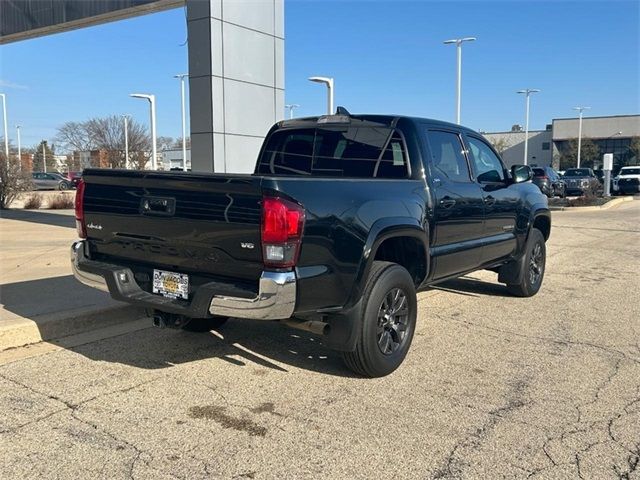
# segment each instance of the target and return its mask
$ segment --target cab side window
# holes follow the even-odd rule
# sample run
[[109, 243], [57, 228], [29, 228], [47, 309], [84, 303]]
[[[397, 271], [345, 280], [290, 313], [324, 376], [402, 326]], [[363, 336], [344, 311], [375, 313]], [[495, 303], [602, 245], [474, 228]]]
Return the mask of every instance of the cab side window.
[[481, 183], [497, 183], [505, 181], [505, 173], [503, 164], [490, 147], [483, 141], [475, 137], [467, 136], [467, 140], [469, 145], [469, 151], [476, 178]]
[[467, 162], [464, 155], [464, 148], [460, 138], [456, 133], [441, 131], [428, 131], [427, 135], [431, 157], [430, 159], [431, 169], [434, 176], [441, 175], [455, 182], [471, 182]]

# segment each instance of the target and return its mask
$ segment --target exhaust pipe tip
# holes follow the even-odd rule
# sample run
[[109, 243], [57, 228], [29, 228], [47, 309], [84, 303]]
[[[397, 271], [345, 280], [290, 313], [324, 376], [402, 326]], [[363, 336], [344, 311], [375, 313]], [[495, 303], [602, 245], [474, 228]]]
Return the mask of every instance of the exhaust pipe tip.
[[296, 329], [313, 333], [317, 335], [325, 336], [329, 334], [330, 330], [330, 325], [325, 322], [313, 320], [306, 321], [302, 321], [294, 319], [289, 319], [285, 320], [280, 321], [290, 327]]
[[160, 314], [154, 314], [152, 318], [152, 323], [154, 327], [161, 328], [165, 328], [166, 324], [162, 315]]

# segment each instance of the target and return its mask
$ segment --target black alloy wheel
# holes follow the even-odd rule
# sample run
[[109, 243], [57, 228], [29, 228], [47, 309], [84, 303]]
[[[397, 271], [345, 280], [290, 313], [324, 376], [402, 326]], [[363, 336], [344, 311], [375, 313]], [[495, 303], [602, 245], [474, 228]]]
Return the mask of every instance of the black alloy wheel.
[[379, 308], [378, 315], [378, 328], [377, 332], [378, 346], [384, 355], [389, 355], [395, 352], [400, 348], [407, 337], [406, 333], [408, 324], [409, 312], [407, 297], [405, 292], [399, 288], [394, 288], [385, 296]]

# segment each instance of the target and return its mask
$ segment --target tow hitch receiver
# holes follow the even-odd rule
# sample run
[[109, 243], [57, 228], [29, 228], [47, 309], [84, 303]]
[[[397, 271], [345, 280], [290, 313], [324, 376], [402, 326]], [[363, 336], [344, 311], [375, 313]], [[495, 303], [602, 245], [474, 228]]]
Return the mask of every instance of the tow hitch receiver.
[[183, 315], [171, 313], [163, 312], [156, 310], [154, 310], [151, 314], [152, 323], [154, 327], [163, 328], [170, 328], [179, 329], [186, 325], [190, 320], [190, 318]]

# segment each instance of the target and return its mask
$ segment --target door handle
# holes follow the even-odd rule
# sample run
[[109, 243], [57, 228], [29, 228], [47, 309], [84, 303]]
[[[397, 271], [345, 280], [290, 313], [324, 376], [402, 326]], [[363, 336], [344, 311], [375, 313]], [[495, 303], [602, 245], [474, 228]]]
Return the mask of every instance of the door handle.
[[447, 208], [451, 208], [456, 204], [456, 200], [449, 197], [445, 197], [439, 202], [442, 207]]
[[495, 198], [489, 195], [490, 196], [484, 197], [484, 203], [489, 206], [495, 204], [496, 200]]

